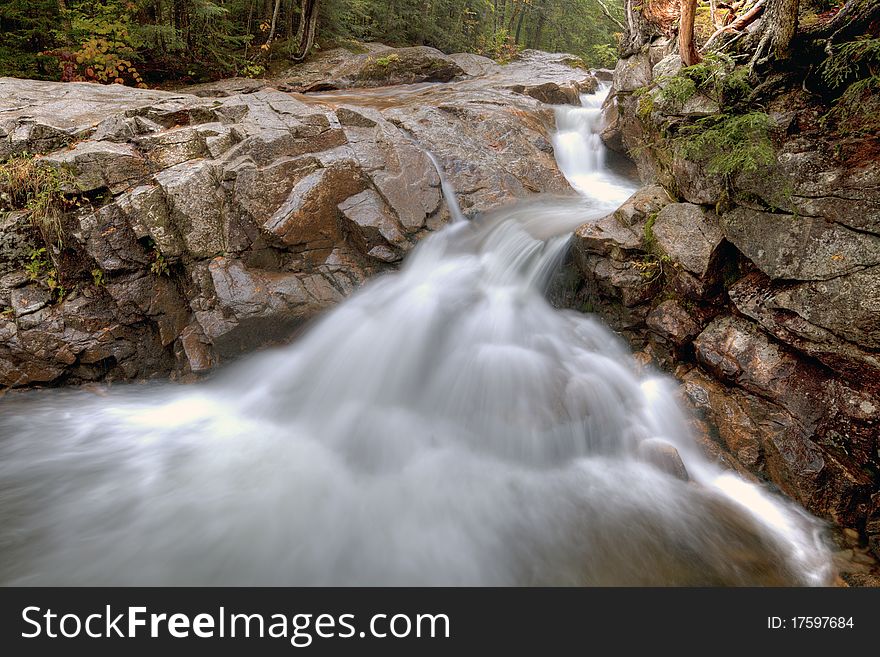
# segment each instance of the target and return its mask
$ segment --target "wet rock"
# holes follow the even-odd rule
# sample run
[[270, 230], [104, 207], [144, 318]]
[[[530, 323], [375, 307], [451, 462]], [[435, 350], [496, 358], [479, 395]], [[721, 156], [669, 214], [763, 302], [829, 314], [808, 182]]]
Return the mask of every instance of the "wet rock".
[[819, 218], [764, 212], [738, 207], [720, 216], [721, 226], [725, 237], [772, 279], [788, 279], [813, 281], [829, 279], [867, 267], [880, 266], [880, 236], [868, 235]]
[[341, 161], [329, 167], [319, 169], [301, 179], [293, 188], [284, 204], [265, 222], [264, 228], [287, 246], [304, 245], [310, 250], [329, 249], [339, 241], [341, 237], [336, 219], [338, 204], [350, 196], [362, 190], [367, 185], [355, 161]]
[[368, 189], [347, 199], [338, 206], [343, 215], [349, 222], [363, 252], [387, 262], [397, 260], [401, 257], [389, 246], [405, 247], [410, 246], [403, 233], [400, 225], [393, 214], [381, 198], [374, 190]]
[[774, 282], [759, 272], [746, 276], [729, 289], [729, 296], [739, 311], [760, 323], [763, 328], [782, 341], [819, 360], [826, 365], [866, 385], [880, 380], [880, 356], [869, 348], [876, 343], [876, 319], [880, 310], [875, 303], [880, 292], [872, 292], [877, 286], [878, 268], [828, 281], [800, 283]]
[[207, 160], [196, 160], [182, 163], [164, 170], [155, 176], [155, 181], [162, 190], [167, 201], [171, 219], [189, 254], [197, 258], [208, 257], [225, 250], [228, 236], [223, 211], [226, 201], [219, 184], [221, 171], [218, 166]]
[[201, 131], [193, 127], [186, 126], [138, 138], [138, 144], [156, 167], [165, 168], [208, 155], [208, 150]]
[[447, 56], [453, 61], [463, 70], [466, 75], [473, 77], [478, 77], [499, 72], [501, 69], [500, 65], [490, 58], [471, 53], [454, 53]]
[[700, 326], [681, 306], [677, 301], [671, 299], [662, 302], [653, 309], [646, 318], [646, 323], [648, 327], [678, 347], [690, 342], [700, 333]]
[[[0, 79], [0, 158], [22, 151], [46, 153], [45, 162], [69, 170], [76, 182], [69, 190], [82, 207], [64, 216], [64, 248], [50, 252], [66, 293], [50, 295], [23, 270], [43, 243], [24, 212], [7, 213], [0, 224], [0, 373], [5, 386], [140, 378], [161, 375], [191, 376], [246, 351], [288, 339], [299, 325], [349, 294], [373, 274], [397, 265], [406, 249], [450, 218], [440, 191], [440, 176], [424, 150], [433, 151], [470, 215], [539, 192], [572, 193], [555, 164], [549, 139], [554, 123], [554, 111], [531, 96], [509, 92], [509, 85], [556, 86], [572, 100], [591, 87], [594, 78], [559, 55], [526, 51], [520, 60], [503, 67], [475, 55], [457, 58], [471, 66], [469, 78], [455, 60], [430, 49], [399, 50], [371, 43], [363, 56], [329, 50], [297, 67], [288, 80], [226, 81], [177, 92], [138, 90], [116, 85], [66, 84]], [[394, 90], [393, 101], [352, 97], [331, 102], [279, 90], [338, 82], [357, 86], [444, 79], [451, 75], [463, 79], [452, 84]]]
[[690, 477], [677, 449], [669, 443], [660, 439], [648, 439], [641, 442], [638, 447], [638, 453], [641, 458], [667, 474], [683, 481], [689, 481]]

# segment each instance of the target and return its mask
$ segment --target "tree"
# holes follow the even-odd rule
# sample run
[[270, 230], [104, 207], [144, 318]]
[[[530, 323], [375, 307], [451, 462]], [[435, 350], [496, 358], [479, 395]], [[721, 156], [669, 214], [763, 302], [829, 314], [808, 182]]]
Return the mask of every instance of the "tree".
[[683, 66], [691, 66], [699, 62], [701, 59], [694, 42], [694, 28], [697, 0], [681, 0], [681, 15], [679, 35], [679, 51]]
[[295, 41], [295, 51], [292, 57], [294, 61], [301, 61], [308, 55], [314, 43], [315, 36], [319, 11], [319, 0], [301, 0], [300, 9], [300, 21]]
[[781, 60], [787, 59], [791, 51], [791, 44], [797, 29], [798, 20], [799, 0], [769, 0], [762, 19], [759, 43], [749, 65], [753, 68], [772, 59]]

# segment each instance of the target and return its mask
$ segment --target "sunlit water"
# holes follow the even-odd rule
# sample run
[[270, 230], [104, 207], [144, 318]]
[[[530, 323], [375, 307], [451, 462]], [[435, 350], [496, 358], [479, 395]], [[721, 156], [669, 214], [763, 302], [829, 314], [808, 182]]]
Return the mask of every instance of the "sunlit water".
[[[454, 223], [421, 242], [399, 272], [376, 279], [327, 315], [291, 347], [254, 356], [200, 386], [118, 385], [104, 398], [80, 390], [8, 395], [0, 409], [0, 580], [8, 584], [348, 584], [609, 585], [630, 584], [823, 584], [831, 574], [818, 525], [801, 511], [709, 463], [697, 452], [666, 378], [639, 376], [626, 346], [594, 317], [554, 309], [545, 301], [544, 290], [575, 226], [613, 210], [634, 188], [603, 167], [603, 147], [594, 132], [601, 95], [585, 98], [584, 108], [557, 107], [556, 151], [562, 171], [583, 196], [578, 202], [545, 200]], [[640, 458], [645, 440], [675, 445], [691, 477], [688, 483]]]

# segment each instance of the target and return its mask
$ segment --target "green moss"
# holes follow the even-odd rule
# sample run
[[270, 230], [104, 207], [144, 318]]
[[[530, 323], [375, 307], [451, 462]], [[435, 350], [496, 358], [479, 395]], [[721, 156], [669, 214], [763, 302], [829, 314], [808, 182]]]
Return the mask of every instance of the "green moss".
[[654, 212], [649, 215], [646, 221], [644, 229], [644, 240], [647, 251], [656, 251], [656, 240], [653, 232], [653, 228], [656, 222], [659, 212]]
[[392, 52], [392, 54], [379, 58], [375, 60], [375, 64], [383, 68], [387, 68], [393, 63], [399, 62], [400, 58], [398, 54]]
[[710, 173], [728, 176], [740, 172], [753, 172], [764, 166], [772, 164], [775, 160], [775, 153], [769, 134], [772, 123], [769, 116], [762, 112], [751, 112], [740, 115], [720, 114], [703, 118], [690, 125], [683, 127], [675, 139], [675, 144], [680, 154], [685, 158], [705, 162]]
[[748, 79], [749, 74], [747, 66], [737, 66], [730, 57], [722, 53], [710, 53], [699, 63], [681, 69], [675, 76], [666, 76], [657, 81], [661, 83], [660, 100], [664, 103], [680, 107], [698, 93], [702, 94], [715, 101], [721, 106], [730, 108], [744, 100], [753, 91]]

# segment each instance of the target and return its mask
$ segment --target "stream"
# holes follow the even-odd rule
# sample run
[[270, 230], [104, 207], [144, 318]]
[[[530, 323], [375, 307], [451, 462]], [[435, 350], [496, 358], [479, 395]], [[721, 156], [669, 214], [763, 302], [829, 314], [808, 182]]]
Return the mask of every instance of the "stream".
[[[104, 396], [81, 390], [45, 390], [6, 396], [0, 405], [0, 583], [29, 585], [824, 585], [833, 576], [822, 525], [794, 505], [709, 462], [699, 451], [677, 402], [674, 383], [659, 374], [641, 375], [625, 344], [594, 316], [553, 309], [544, 294], [577, 226], [610, 213], [634, 191], [636, 184], [610, 169], [595, 129], [606, 87], [577, 106], [557, 106], [553, 146], [560, 168], [579, 197], [539, 198], [451, 224], [426, 238], [408, 256], [399, 272], [379, 276], [327, 314], [289, 346], [250, 356], [197, 385], [150, 384], [113, 386]], [[686, 475], [663, 466], [680, 457]]]

